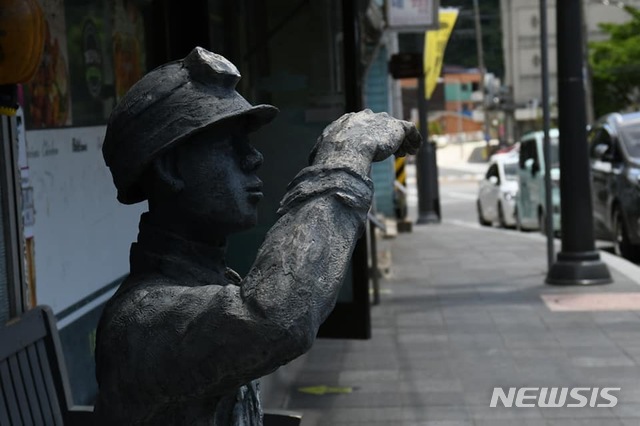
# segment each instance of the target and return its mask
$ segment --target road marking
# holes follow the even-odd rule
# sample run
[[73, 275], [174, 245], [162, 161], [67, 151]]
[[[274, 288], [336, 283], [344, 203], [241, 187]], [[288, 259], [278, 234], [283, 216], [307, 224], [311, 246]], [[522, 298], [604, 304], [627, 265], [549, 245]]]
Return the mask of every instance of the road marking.
[[352, 393], [353, 389], [352, 387], [334, 387], [323, 385], [318, 386], [304, 387], [298, 388], [298, 392], [315, 395], [336, 394], [347, 394]]
[[[384, 294], [388, 295], [393, 294], [393, 291], [391, 289], [387, 288], [382, 288], [379, 290], [379, 294]], [[370, 288], [372, 289], [369, 289], [369, 293], [371, 296], [374, 292], [374, 289]]]
[[439, 176], [438, 180], [441, 182], [458, 181], [480, 181], [484, 178], [484, 174], [470, 174], [466, 173], [468, 174], [448, 175]]
[[462, 199], [445, 199], [440, 202], [441, 206], [443, 205], [447, 205], [464, 204], [468, 203], [468, 200]]
[[450, 191], [443, 191], [442, 194], [447, 197], [456, 198], [454, 199], [468, 200], [475, 201], [478, 197], [474, 194], [460, 192]]
[[600, 311], [604, 312], [615, 311], [636, 311], [640, 310], [640, 293], [587, 293], [565, 294], [544, 294], [540, 296], [549, 310], [556, 312], [587, 312]]
[[463, 220], [453, 219], [446, 219], [442, 222], [458, 226], [459, 226], [476, 229], [485, 229], [490, 231], [494, 230], [491, 228], [485, 228], [474, 222], [462, 221]]

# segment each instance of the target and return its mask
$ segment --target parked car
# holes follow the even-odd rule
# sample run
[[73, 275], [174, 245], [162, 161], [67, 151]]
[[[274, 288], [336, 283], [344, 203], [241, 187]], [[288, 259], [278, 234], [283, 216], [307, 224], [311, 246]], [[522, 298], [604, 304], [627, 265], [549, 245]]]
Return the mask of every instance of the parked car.
[[501, 227], [515, 227], [516, 221], [514, 213], [515, 207], [515, 199], [518, 188], [517, 176], [518, 162], [518, 156], [513, 154], [498, 154], [491, 157], [488, 169], [483, 180], [479, 182], [477, 205], [477, 210], [479, 223], [484, 226], [489, 226], [497, 222]]
[[626, 114], [614, 113], [602, 117], [591, 128], [588, 135], [592, 184], [592, 197], [595, 233], [597, 237], [613, 240], [616, 254], [631, 260], [640, 260], [640, 112]]
[[[537, 131], [526, 134], [521, 138], [520, 145], [518, 176], [519, 189], [516, 199], [516, 218], [518, 228], [522, 230], [539, 230], [544, 233], [546, 228], [545, 176], [545, 166], [543, 145], [545, 132]], [[552, 185], [552, 220], [554, 233], [560, 232], [560, 192], [559, 181], [560, 177], [559, 160], [559, 147], [558, 143], [559, 133], [557, 129], [551, 129], [549, 133], [551, 149], [550, 156], [550, 174]]]

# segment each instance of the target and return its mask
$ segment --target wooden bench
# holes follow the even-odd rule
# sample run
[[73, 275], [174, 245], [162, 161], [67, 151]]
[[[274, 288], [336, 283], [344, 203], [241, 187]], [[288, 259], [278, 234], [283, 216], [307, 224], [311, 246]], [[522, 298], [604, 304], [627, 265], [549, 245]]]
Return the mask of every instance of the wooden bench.
[[[0, 426], [40, 425], [47, 426], [90, 426], [95, 423], [92, 418], [93, 406], [74, 406], [72, 398], [67, 373], [55, 319], [50, 308], [45, 306], [38, 306], [0, 329]], [[301, 422], [301, 415], [289, 412], [264, 412], [264, 426], [298, 426]]]
[[87, 406], [77, 407], [73, 406], [68, 379], [54, 316], [49, 308], [41, 306], [29, 311], [0, 330], [0, 425], [16, 426], [25, 425], [87, 426], [92, 424], [92, 407]]

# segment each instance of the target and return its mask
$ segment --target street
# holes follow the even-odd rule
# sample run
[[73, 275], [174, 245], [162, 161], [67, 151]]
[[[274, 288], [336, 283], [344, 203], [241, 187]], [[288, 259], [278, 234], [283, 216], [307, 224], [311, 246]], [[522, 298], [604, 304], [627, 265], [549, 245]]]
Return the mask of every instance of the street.
[[[453, 168], [439, 168], [440, 186], [440, 202], [443, 218], [447, 220], [452, 220], [465, 222], [471, 225], [478, 224], [475, 204], [477, 199], [478, 181], [482, 174], [475, 172], [461, 170]], [[416, 172], [414, 164], [408, 164], [407, 169], [408, 202], [409, 218], [414, 221], [417, 216], [417, 202], [418, 198], [415, 177]]]
[[[483, 178], [483, 173], [478, 173], [479, 168], [476, 164], [475, 170], [466, 170], [458, 168], [439, 167], [439, 192], [443, 220], [475, 227], [479, 227], [476, 205], [478, 190], [478, 181]], [[415, 177], [415, 165], [409, 164], [407, 168], [408, 194], [408, 212], [410, 219], [414, 221], [417, 217], [417, 191]], [[613, 243], [610, 241], [596, 240], [596, 247], [606, 253], [613, 253]], [[524, 233], [529, 238], [546, 238], [536, 232]], [[497, 229], [496, 230], [509, 233], [518, 232], [514, 229]], [[555, 240], [556, 246], [556, 251], [560, 249], [560, 239], [557, 235]]]

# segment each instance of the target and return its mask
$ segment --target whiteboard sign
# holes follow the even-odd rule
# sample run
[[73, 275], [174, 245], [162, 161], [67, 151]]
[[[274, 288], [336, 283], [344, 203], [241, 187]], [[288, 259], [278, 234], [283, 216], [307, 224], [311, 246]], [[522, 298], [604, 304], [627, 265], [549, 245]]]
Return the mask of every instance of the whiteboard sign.
[[129, 251], [131, 243], [136, 237], [140, 214], [146, 209], [146, 203], [141, 203], [136, 206], [123, 206], [117, 202], [115, 189], [111, 175], [103, 160], [101, 148], [106, 126], [34, 130], [26, 132], [30, 182], [33, 189], [32, 200], [35, 211], [33, 230], [35, 245], [35, 266], [38, 303], [50, 305], [56, 315], [102, 289], [129, 272]]
[[438, 28], [438, 16], [439, 0], [386, 0], [387, 10], [387, 22], [389, 28], [398, 31], [417, 32]]

